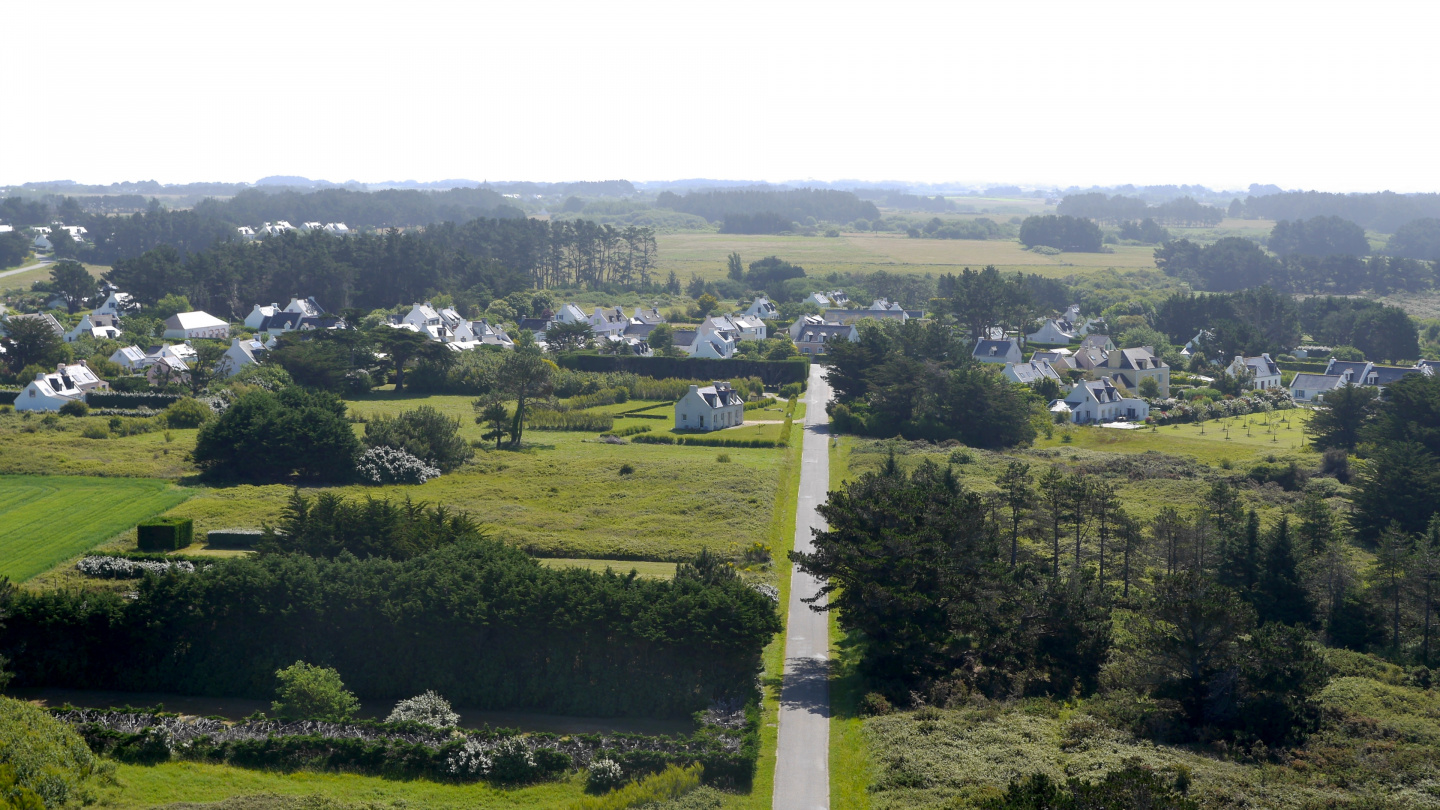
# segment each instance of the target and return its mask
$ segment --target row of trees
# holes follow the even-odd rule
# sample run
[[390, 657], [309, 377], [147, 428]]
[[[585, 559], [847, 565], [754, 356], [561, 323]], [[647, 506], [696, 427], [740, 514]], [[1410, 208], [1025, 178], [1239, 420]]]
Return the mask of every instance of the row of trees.
[[847, 223], [858, 219], [875, 220], [880, 218], [880, 213], [874, 204], [846, 191], [804, 188], [782, 190], [760, 189], [745, 189], [692, 192], [682, 196], [666, 191], [657, 196], [656, 206], [705, 217], [710, 222], [720, 221], [733, 214], [751, 215], [762, 214], [783, 217], [787, 224], [791, 221], [804, 221], [810, 217], [820, 221]]
[[[272, 553], [215, 564], [195, 573], [148, 576], [131, 595], [91, 591], [5, 592], [0, 651], [15, 661], [16, 685], [156, 691], [267, 698], [277, 669], [299, 660], [335, 668], [361, 698], [395, 699], [433, 688], [468, 706], [595, 716], [687, 716], [717, 701], [751, 696], [762, 648], [781, 627], [774, 603], [722, 568], [683, 567], [672, 582], [543, 566], [513, 546], [472, 536], [405, 559]], [[416, 521], [438, 523], [431, 510], [414, 509]], [[320, 504], [310, 503], [305, 536]], [[401, 508], [398, 520], [409, 521], [411, 509]]]
[[1330, 293], [1343, 294], [1372, 291], [1383, 294], [1398, 290], [1419, 291], [1434, 287], [1437, 279], [1435, 265], [1406, 258], [1377, 256], [1369, 257], [1339, 253], [1321, 256], [1293, 253], [1282, 259], [1272, 256], [1253, 241], [1238, 237], [1225, 237], [1206, 247], [1185, 239], [1167, 242], [1155, 251], [1156, 264], [1165, 273], [1203, 290], [1228, 291], [1264, 284], [1289, 292], [1320, 294]]
[[1231, 216], [1254, 219], [1287, 220], [1307, 219], [1319, 216], [1342, 218], [1368, 229], [1384, 233], [1395, 233], [1403, 224], [1419, 219], [1440, 217], [1440, 194], [1399, 194], [1392, 192], [1346, 194], [1305, 191], [1252, 196], [1231, 205]]
[[1213, 226], [1219, 224], [1226, 214], [1222, 209], [1200, 204], [1188, 196], [1168, 201], [1156, 206], [1150, 206], [1143, 198], [1118, 195], [1107, 197], [1102, 191], [1065, 196], [1056, 208], [1058, 214], [1118, 224], [1126, 221], [1149, 219], [1164, 225], [1183, 227]]
[[1301, 255], [1321, 257], [1336, 255], [1364, 256], [1369, 254], [1370, 246], [1363, 229], [1354, 223], [1335, 216], [1326, 217], [1319, 216], [1306, 220], [1281, 220], [1276, 223], [1269, 236], [1266, 245], [1270, 251], [1283, 258], [1293, 255]]

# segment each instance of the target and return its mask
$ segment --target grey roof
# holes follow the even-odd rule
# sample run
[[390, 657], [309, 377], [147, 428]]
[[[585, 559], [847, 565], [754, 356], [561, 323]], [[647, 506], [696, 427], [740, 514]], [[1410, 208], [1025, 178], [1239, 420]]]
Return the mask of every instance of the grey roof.
[[642, 340], [647, 339], [652, 332], [660, 324], [656, 323], [637, 323], [631, 322], [624, 330], [622, 334], [627, 337], [634, 337]]
[[679, 347], [688, 346], [692, 345], [695, 341], [698, 332], [695, 330], [675, 330], [672, 339], [672, 345]]
[[971, 355], [978, 357], [1000, 357], [1008, 354], [1012, 346], [1018, 347], [1013, 340], [979, 340]]
[[1243, 362], [1248, 366], [1255, 370], [1257, 376], [1281, 376], [1281, 371], [1276, 363], [1266, 355], [1255, 357], [1244, 357]]
[[1334, 376], [1339, 376], [1343, 375], [1345, 371], [1351, 371], [1353, 380], [1358, 383], [1363, 381], [1360, 379], [1370, 364], [1365, 361], [1340, 361], [1332, 359], [1327, 369], [1327, 374]]
[[804, 343], [811, 343], [824, 342], [839, 337], [848, 337], [852, 327], [847, 325], [825, 325], [806, 326], [801, 329], [797, 342]]
[[1297, 373], [1290, 385], [1290, 389], [1324, 391], [1330, 390], [1340, 385], [1342, 381], [1338, 375], [1330, 375], [1307, 373]]
[[1103, 350], [1110, 341], [1109, 335], [1101, 334], [1092, 334], [1084, 337], [1079, 345], [1083, 348], [1098, 348]]
[[1391, 384], [1410, 374], [1424, 374], [1420, 368], [1412, 367], [1401, 367], [1375, 366], [1371, 368], [1372, 378], [1365, 381], [1368, 383], [1382, 386]]
[[[1121, 349], [1111, 353], [1107, 358], [1107, 366], [1111, 368], [1120, 368], [1142, 370], [1160, 369], [1166, 366], [1147, 348], [1132, 348], [1130, 349]], [[1117, 366], [1113, 364], [1112, 360], [1117, 354], [1120, 358], [1120, 364]]]

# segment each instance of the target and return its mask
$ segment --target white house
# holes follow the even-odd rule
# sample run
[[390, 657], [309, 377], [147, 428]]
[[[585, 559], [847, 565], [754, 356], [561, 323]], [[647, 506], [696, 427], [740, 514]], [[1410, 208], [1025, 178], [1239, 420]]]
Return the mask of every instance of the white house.
[[802, 315], [787, 329], [792, 341], [798, 341], [801, 333], [803, 329], [825, 325], [839, 325], [838, 322], [832, 323], [828, 323], [823, 317], [816, 315]]
[[766, 297], [762, 295], [754, 299], [750, 307], [745, 311], [744, 315], [751, 318], [766, 320], [779, 317], [779, 311], [777, 306]]
[[883, 298], [879, 298], [874, 300], [868, 311], [877, 312], [904, 312], [903, 308], [899, 303], [891, 302], [887, 299]]
[[1257, 357], [1245, 357], [1237, 355], [1232, 362], [1226, 369], [1226, 373], [1233, 377], [1237, 377], [1248, 370], [1253, 373], [1252, 389], [1259, 390], [1282, 387], [1282, 379], [1281, 370], [1268, 353], [1263, 353]]
[[729, 319], [733, 324], [742, 340], [766, 340], [768, 331], [767, 325], [761, 318], [747, 314], [733, 315]]
[[116, 339], [123, 333], [115, 316], [87, 313], [76, 326], [63, 337], [66, 342], [74, 342], [87, 335], [97, 339]]
[[1116, 350], [1116, 346], [1108, 335], [1100, 334], [1088, 335], [1082, 339], [1080, 346], [1083, 349], [1097, 349], [1108, 354]]
[[198, 352], [187, 342], [172, 344], [164, 344], [150, 347], [147, 356], [153, 362], [161, 358], [166, 358], [178, 361], [187, 365], [194, 362], [198, 357]]
[[445, 324], [440, 315], [429, 302], [413, 304], [411, 311], [400, 319], [400, 324], [404, 325], [427, 336], [432, 340], [443, 342], [448, 342], [453, 336], [450, 330]]
[[14, 402], [15, 411], [58, 411], [61, 406], [70, 401], [83, 401], [84, 394], [67, 375], [56, 373], [40, 373], [19, 394]]
[[224, 339], [229, 337], [229, 324], [203, 311], [194, 311], [174, 314], [165, 321], [164, 337], [175, 339]]
[[38, 251], [48, 251], [53, 249], [53, 245], [46, 236], [45, 234], [37, 234], [32, 243], [32, 247]]
[[257, 235], [262, 237], [275, 236], [284, 234], [285, 232], [295, 230], [287, 221], [281, 220], [273, 223], [269, 222], [265, 222], [260, 229], [257, 230]]
[[1051, 318], [1045, 320], [1039, 329], [1026, 335], [1027, 342], [1046, 344], [1054, 344], [1065, 345], [1080, 337], [1078, 330], [1073, 323], [1062, 319]]
[[552, 319], [557, 322], [567, 324], [583, 322], [589, 323], [589, 319], [579, 307], [572, 303], [567, 303], [561, 307]]
[[1125, 387], [1132, 391], [1139, 392], [1142, 381], [1152, 378], [1157, 384], [1160, 396], [1169, 397], [1170, 373], [1169, 366], [1153, 354], [1151, 347], [1132, 348], [1115, 350], [1108, 353], [1103, 364], [1094, 368], [1096, 374], [1120, 380]]
[[328, 233], [335, 236], [347, 236], [352, 232], [344, 222], [338, 223], [328, 223], [324, 226], [323, 230]]
[[1122, 419], [1134, 422], [1142, 421], [1148, 417], [1149, 406], [1144, 400], [1124, 398], [1108, 377], [1093, 381], [1081, 381], [1064, 400], [1071, 410], [1071, 421], [1077, 424], [1086, 424], [1112, 422]]
[[1044, 379], [1050, 379], [1059, 384], [1061, 380], [1058, 373], [1045, 360], [1031, 360], [1033, 361], [1017, 364], [1007, 362], [1001, 373], [1010, 381], [1027, 385], [1033, 385]]
[[184, 382], [189, 379], [189, 365], [185, 362], [167, 355], [161, 355], [153, 358], [153, 362], [146, 368], [146, 378], [151, 385], [162, 386], [167, 384]]
[[454, 342], [472, 342], [478, 345], [497, 345], [506, 348], [514, 348], [514, 343], [505, 331], [489, 324], [487, 319], [482, 319], [475, 321], [461, 321], [454, 331]]
[[666, 322], [664, 318], [655, 307], [646, 309], [636, 305], [635, 311], [631, 319], [632, 324], [636, 323], [654, 325]]
[[256, 233], [255, 229], [245, 226], [238, 226], [236, 229], [237, 238], [243, 241], [253, 241], [256, 237]]
[[851, 300], [843, 291], [831, 291], [826, 293], [815, 292], [805, 299], [803, 303], [812, 304], [822, 309], [831, 308], [846, 308]]
[[134, 303], [130, 294], [112, 290], [104, 302], [94, 310], [95, 314], [120, 317], [138, 308]]
[[1188, 358], [1194, 355], [1195, 352], [1200, 351], [1205, 344], [1214, 342], [1214, 333], [1208, 330], [1202, 329], [1191, 339], [1185, 344], [1180, 353], [1184, 357]]
[[305, 299], [301, 299], [293, 296], [290, 302], [283, 311], [288, 312], [299, 313], [308, 317], [318, 317], [324, 315], [326, 311], [312, 296]]
[[272, 303], [267, 306], [256, 304], [251, 313], [247, 315], [243, 322], [246, 327], [253, 330], [258, 330], [267, 318], [275, 316], [278, 312], [282, 311], [277, 303]]
[[844, 340], [856, 343], [859, 339], [858, 330], [854, 325], [832, 324], [820, 324], [802, 327], [794, 339], [797, 349], [802, 356], [813, 356], [827, 353], [827, 344], [833, 341]]
[[1044, 362], [1048, 364], [1058, 373], [1076, 368], [1072, 360], [1074, 354], [1067, 349], [1062, 348], [1054, 350], [1034, 352], [1031, 362]]
[[252, 339], [243, 340], [233, 337], [231, 345], [222, 356], [217, 364], [217, 372], [220, 376], [229, 377], [238, 373], [246, 367], [257, 363], [256, 352], [265, 350], [262, 343]]
[[1330, 391], [1348, 382], [1340, 376], [1308, 373], [1297, 373], [1291, 383], [1289, 389], [1290, 394], [1293, 400], [1298, 403], [1313, 403], [1321, 401]]
[[117, 350], [109, 357], [110, 361], [129, 371], [136, 371], [148, 366], [146, 353], [134, 344]]
[[690, 385], [688, 392], [675, 404], [675, 430], [711, 431], [744, 424], [744, 399], [732, 389], [728, 382], [716, 381], [712, 385], [701, 387]]
[[596, 337], [601, 338], [607, 338], [621, 335], [630, 322], [620, 307], [609, 310], [601, 307], [597, 307], [588, 320]]
[[1018, 343], [1014, 338], [1002, 340], [978, 340], [971, 356], [980, 362], [993, 363], [1006, 363], [1019, 364], [1024, 358]]

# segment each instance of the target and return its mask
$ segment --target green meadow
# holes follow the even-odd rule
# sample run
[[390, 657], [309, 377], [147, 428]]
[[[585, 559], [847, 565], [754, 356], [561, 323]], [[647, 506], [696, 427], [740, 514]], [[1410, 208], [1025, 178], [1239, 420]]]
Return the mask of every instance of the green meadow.
[[192, 492], [161, 480], [92, 478], [64, 476], [0, 476], [0, 575], [21, 583], [102, 543], [106, 539], [133, 528], [135, 524], [183, 502]]

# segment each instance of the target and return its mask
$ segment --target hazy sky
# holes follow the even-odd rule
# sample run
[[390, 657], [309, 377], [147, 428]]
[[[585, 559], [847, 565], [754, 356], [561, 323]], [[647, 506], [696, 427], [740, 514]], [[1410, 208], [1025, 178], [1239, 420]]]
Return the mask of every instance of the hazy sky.
[[1329, 190], [1440, 191], [1440, 160], [1435, 160], [1435, 36], [1440, 4], [1419, 2], [945, 2], [504, 2], [106, 2], [47, 2], [7, 44], [6, 82], [15, 96], [0, 127], [0, 184], [44, 180], [248, 181], [281, 173], [333, 180], [652, 180], [700, 177], [780, 181], [804, 178], [1057, 184], [1195, 183], [1232, 188], [1255, 182]]

